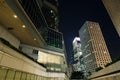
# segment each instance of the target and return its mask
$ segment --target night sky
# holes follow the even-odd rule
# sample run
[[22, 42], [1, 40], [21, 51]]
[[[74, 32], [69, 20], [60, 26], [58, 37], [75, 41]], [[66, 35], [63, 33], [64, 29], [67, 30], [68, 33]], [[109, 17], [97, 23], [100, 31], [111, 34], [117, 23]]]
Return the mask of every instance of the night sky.
[[102, 0], [59, 0], [59, 19], [60, 17], [59, 28], [60, 32], [64, 33], [63, 34], [64, 39], [67, 53], [68, 61], [69, 61], [72, 51], [72, 43], [73, 39], [77, 36], [79, 36], [78, 32], [81, 27], [84, 23], [86, 21], [90, 21], [97, 22], [99, 23], [105, 40], [109, 51], [111, 56], [113, 60], [118, 56], [120, 56], [120, 38], [117, 33], [108, 14], [101, 1]]

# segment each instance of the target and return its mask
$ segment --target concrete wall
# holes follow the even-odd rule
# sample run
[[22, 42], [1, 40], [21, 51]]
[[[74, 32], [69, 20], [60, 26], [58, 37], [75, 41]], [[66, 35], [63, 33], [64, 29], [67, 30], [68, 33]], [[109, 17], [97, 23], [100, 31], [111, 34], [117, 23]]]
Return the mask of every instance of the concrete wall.
[[[0, 67], [3, 67], [12, 69], [20, 71], [29, 73], [42, 76], [47, 77], [53, 77], [60, 78], [64, 79], [65, 78], [65, 74], [63, 73], [59, 73], [51, 72], [53, 73], [47, 72], [46, 73], [46, 68], [43, 67], [31, 60], [23, 55], [12, 49], [0, 42]], [[0, 24], [0, 37], [5, 39], [6, 40], [10, 42], [10, 45], [11, 43], [14, 47], [19, 48], [20, 44], [20, 41], [6, 29], [2, 26]], [[27, 46], [29, 47], [23, 47], [26, 48], [22, 50], [27, 53], [32, 55], [33, 49], [38, 49], [33, 47]], [[34, 57], [37, 58], [36, 54]], [[63, 56], [63, 55], [64, 54], [60, 55]]]
[[14, 47], [19, 48], [20, 41], [14, 36], [10, 33], [9, 32], [9, 31], [5, 29], [5, 28], [0, 25], [0, 37], [3, 38], [11, 43]]
[[64, 73], [57, 73], [51, 72], [53, 73], [47, 72], [46, 73], [46, 68], [43, 67], [31, 60], [17, 52], [7, 46], [0, 42], [0, 66], [6, 67], [21, 71], [29, 73], [38, 75], [46, 77], [51, 77], [49, 78], [53, 77], [60, 78], [65, 78], [66, 77]]
[[112, 21], [119, 35], [120, 38], [120, 0], [102, 0], [102, 2], [103, 2], [106, 9], [107, 9], [108, 13], [109, 14]]
[[[105, 74], [111, 73], [117, 71], [119, 71], [120, 69], [120, 61], [119, 61], [115, 63], [97, 72], [93, 73], [92, 74], [89, 78], [93, 78], [95, 79], [91, 79], [93, 80], [120, 80], [120, 72], [115, 73], [108, 75]], [[101, 75], [105, 75], [104, 77]], [[96, 78], [94, 77], [98, 77], [99, 78]], [[99, 77], [100, 75], [101, 77]]]
[[117, 74], [114, 74], [106, 76], [100, 77], [93, 79], [90, 80], [120, 80], [120, 73]]
[[11, 49], [5, 45], [0, 42], [0, 65], [11, 68], [22, 71], [31, 73], [36, 74], [38, 74], [44, 76], [46, 75], [45, 71], [47, 70], [38, 64], [29, 59], [17, 52]]
[[39, 50], [37, 48], [27, 45], [23, 44], [19, 45], [22, 47], [22, 51], [28, 55], [36, 60], [38, 59], [38, 54], [34, 54], [33, 52], [34, 48], [35, 50]]

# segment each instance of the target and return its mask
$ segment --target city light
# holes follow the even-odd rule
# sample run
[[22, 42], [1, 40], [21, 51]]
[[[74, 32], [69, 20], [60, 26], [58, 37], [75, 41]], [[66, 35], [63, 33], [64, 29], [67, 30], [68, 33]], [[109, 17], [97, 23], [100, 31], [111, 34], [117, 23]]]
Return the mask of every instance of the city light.
[[13, 15], [14, 18], [17, 18], [17, 15]]

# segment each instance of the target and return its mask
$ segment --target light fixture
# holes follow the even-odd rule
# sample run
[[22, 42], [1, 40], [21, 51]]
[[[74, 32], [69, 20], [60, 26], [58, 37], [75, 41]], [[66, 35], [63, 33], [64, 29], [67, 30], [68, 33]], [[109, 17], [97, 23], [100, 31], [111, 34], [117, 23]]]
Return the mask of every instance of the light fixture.
[[25, 28], [25, 25], [22, 25], [23, 28]]
[[17, 15], [13, 15], [14, 18], [17, 18]]
[[99, 47], [100, 46], [103, 44], [99, 43]]
[[51, 13], [53, 13], [53, 10], [50, 10]]
[[90, 28], [93, 28], [93, 26], [90, 26]]

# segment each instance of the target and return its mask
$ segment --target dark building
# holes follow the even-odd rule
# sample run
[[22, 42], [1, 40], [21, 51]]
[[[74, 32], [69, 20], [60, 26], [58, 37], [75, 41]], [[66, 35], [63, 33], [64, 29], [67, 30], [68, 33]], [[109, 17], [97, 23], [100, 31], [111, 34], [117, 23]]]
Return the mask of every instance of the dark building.
[[[47, 45], [45, 45], [45, 48], [43, 45], [44, 48], [52, 50], [55, 50], [59, 52], [63, 51], [63, 42], [62, 44], [63, 40], [62, 33], [61, 34], [58, 30], [58, 11], [57, 13], [58, 2], [55, 0], [42, 0], [41, 2], [36, 0], [30, 0], [32, 1], [26, 0], [19, 0], [19, 1], [26, 13], [32, 21], [36, 28], [42, 36], [45, 41]], [[42, 2], [42, 6], [41, 4]]]

